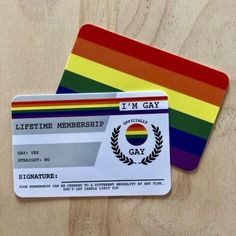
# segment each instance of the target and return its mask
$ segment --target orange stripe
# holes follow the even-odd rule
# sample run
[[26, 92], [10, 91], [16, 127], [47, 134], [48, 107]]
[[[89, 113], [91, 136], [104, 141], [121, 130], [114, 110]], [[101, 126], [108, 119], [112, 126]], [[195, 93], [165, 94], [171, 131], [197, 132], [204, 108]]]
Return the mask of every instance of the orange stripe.
[[[161, 50], [142, 43], [115, 33], [90, 24], [85, 24], [80, 30], [78, 36], [79, 37], [92, 42], [120, 52], [150, 63], [187, 76], [198, 80], [203, 82], [226, 90], [228, 86], [228, 79], [227, 75], [221, 72], [216, 70], [197, 63], [178, 56]], [[156, 59], [159, 58], [159, 60]]]
[[163, 86], [176, 91], [193, 97], [207, 102], [215, 105], [220, 106], [221, 103], [224, 96], [225, 91], [222, 89], [208, 84], [194, 79], [163, 68], [121, 53], [97, 44], [88, 41], [81, 38], [77, 38], [76, 42], [72, 51], [73, 54], [81, 56], [98, 63], [102, 64], [129, 74]]

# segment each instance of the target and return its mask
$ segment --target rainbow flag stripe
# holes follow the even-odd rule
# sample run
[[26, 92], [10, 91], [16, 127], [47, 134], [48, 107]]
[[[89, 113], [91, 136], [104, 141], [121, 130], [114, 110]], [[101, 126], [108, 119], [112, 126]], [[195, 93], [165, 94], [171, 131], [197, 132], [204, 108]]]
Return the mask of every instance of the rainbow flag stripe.
[[207, 67], [185, 59], [160, 50], [92, 25], [86, 25], [81, 28], [67, 63], [65, 69], [62, 79], [56, 93], [103, 92], [153, 90], [164, 90], [168, 95], [169, 100], [170, 124], [171, 161], [174, 166], [187, 170], [193, 170], [197, 167], [213, 125], [215, 121], [228, 86], [228, 77], [223, 73]]
[[142, 145], [147, 139], [148, 134], [146, 129], [143, 125], [136, 123], [131, 125], [130, 125], [126, 131], [125, 135], [128, 142], [133, 145], [138, 146], [138, 145]]
[[120, 110], [120, 102], [129, 102], [136, 101], [134, 102], [149, 101], [154, 101], [167, 100], [166, 95], [161, 97], [146, 97], [124, 98], [115, 98], [93, 99], [67, 100], [41, 101], [18, 101], [12, 102], [12, 118], [15, 119], [41, 118], [54, 117], [62, 117], [85, 116], [93, 116], [116, 115], [139, 114], [149, 114], [166, 113], [169, 111], [166, 109], [150, 110], [132, 110], [128, 111]]

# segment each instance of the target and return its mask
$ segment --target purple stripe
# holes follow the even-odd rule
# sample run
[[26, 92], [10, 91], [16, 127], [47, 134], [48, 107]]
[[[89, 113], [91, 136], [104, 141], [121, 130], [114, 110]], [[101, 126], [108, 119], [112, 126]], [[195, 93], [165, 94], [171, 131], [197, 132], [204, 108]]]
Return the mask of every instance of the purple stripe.
[[179, 168], [184, 169], [188, 171], [192, 171], [196, 169], [200, 160], [201, 156], [197, 156], [185, 151], [179, 149], [174, 147], [171, 147], [171, 151], [170, 149], [171, 155], [171, 165], [173, 165]]

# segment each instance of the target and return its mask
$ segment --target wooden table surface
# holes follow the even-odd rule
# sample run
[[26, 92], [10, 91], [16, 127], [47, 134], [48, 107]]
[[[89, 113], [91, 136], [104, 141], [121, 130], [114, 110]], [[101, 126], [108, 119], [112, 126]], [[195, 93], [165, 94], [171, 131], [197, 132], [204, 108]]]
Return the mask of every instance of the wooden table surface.
[[[0, 121], [0, 235], [99, 235], [228, 235], [236, 235], [236, 80], [236, 0], [218, 0], [138, 0], [132, 1], [124, 0], [76, 1], [42, 0], [38, 1], [28, 0], [0, 0]], [[209, 141], [198, 171], [192, 174], [184, 173], [176, 169], [172, 169], [173, 185], [171, 194], [165, 198], [151, 197], [142, 197], [78, 198], [22, 200], [16, 197], [13, 191], [12, 176], [12, 166], [10, 104], [13, 97], [19, 94], [36, 94], [55, 93], [61, 77], [64, 67], [80, 26], [88, 22], [93, 23], [143, 42], [221, 70], [227, 73], [230, 78], [230, 87], [216, 125]]]

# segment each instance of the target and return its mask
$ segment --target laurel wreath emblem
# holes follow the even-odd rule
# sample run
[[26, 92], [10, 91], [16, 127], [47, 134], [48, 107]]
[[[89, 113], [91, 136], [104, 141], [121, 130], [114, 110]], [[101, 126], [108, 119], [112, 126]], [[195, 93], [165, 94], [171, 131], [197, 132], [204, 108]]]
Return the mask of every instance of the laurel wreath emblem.
[[130, 158], [123, 154], [119, 147], [118, 140], [118, 138], [120, 131], [121, 126], [118, 126], [116, 129], [115, 127], [112, 133], [111, 141], [111, 145], [113, 152], [119, 160], [123, 162], [125, 164], [129, 165], [136, 164], [136, 162], [134, 162], [132, 158]]
[[118, 143], [118, 139], [120, 131], [121, 126], [119, 126], [113, 130], [111, 138], [111, 147], [113, 151], [113, 152], [118, 159], [125, 164], [129, 165], [138, 164], [148, 165], [149, 164], [156, 160], [156, 159], [159, 155], [162, 149], [163, 139], [161, 132], [158, 127], [159, 126], [155, 127], [154, 125], [151, 125], [154, 133], [155, 139], [155, 144], [154, 148], [150, 154], [144, 158], [138, 163], [134, 162], [134, 161], [132, 158], [128, 157], [121, 151]]

